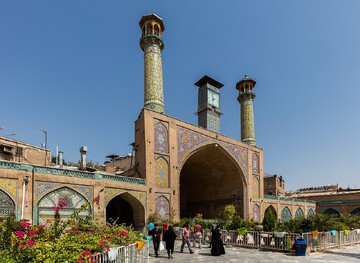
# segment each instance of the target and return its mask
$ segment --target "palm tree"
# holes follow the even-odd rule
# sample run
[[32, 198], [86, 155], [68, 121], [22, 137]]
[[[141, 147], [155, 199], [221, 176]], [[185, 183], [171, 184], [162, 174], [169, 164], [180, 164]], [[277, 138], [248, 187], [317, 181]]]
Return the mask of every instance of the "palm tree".
[[312, 220], [311, 227], [312, 225], [312, 230], [325, 231], [331, 230], [333, 221], [333, 217], [330, 216], [325, 214], [317, 213], [310, 219]]
[[357, 215], [356, 215], [345, 213], [346, 214], [341, 214], [339, 217], [334, 219], [335, 221], [340, 223], [343, 224], [346, 229], [355, 229], [360, 227], [360, 217]]

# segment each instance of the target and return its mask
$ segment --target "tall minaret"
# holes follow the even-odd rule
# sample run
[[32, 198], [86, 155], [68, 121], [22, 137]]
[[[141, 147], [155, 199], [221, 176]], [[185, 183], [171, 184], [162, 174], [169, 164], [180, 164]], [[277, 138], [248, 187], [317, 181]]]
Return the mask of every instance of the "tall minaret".
[[253, 89], [256, 83], [255, 79], [249, 79], [247, 74], [244, 78], [236, 84], [236, 87], [239, 91], [238, 101], [240, 102], [241, 106], [241, 140], [245, 143], [252, 146], [256, 146], [255, 136], [254, 123], [253, 98], [254, 100], [255, 96]]
[[142, 30], [142, 36], [140, 40], [140, 46], [144, 53], [144, 107], [160, 113], [164, 113], [163, 79], [162, 76], [162, 62], [161, 53], [164, 47], [164, 44], [162, 38], [162, 33], [164, 30], [164, 25], [162, 19], [155, 14], [149, 14], [142, 17], [139, 23]]

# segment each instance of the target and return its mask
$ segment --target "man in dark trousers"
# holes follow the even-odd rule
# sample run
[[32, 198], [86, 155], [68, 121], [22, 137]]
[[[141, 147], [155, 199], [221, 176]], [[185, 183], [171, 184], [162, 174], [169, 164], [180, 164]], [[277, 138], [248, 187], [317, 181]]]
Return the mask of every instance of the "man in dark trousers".
[[155, 253], [155, 257], [158, 257], [158, 253], [159, 247], [162, 237], [162, 231], [159, 227], [158, 224], [155, 224], [153, 229], [150, 231], [149, 230], [149, 235], [151, 235], [153, 240], [153, 242]]

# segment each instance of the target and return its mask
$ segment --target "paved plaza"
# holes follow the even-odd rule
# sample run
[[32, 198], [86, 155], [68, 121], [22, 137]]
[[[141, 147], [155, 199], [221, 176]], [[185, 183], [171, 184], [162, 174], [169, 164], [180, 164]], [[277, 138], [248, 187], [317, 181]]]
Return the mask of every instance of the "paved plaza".
[[360, 263], [360, 246], [354, 247], [347, 247], [343, 249], [334, 249], [330, 252], [324, 253], [317, 252], [303, 257], [292, 254], [276, 252], [263, 251], [259, 251], [255, 249], [250, 249], [238, 247], [226, 247], [226, 254], [218, 257], [211, 256], [210, 249], [204, 245], [202, 249], [194, 249], [195, 254], [190, 254], [186, 246], [183, 253], [180, 253], [180, 249], [181, 241], [176, 241], [173, 259], [168, 259], [167, 256], [166, 251], [162, 251], [159, 257], [155, 258], [152, 244], [151, 242], [150, 259], [150, 263], [161, 262], [175, 262], [173, 263], [186, 262], [190, 263], [195, 262], [205, 262], [209, 263], [222, 262], [224, 263], [229, 262], [256, 263], [254, 262], [279, 263], [287, 262], [302, 263], [306, 263], [310, 262], [317, 263]]

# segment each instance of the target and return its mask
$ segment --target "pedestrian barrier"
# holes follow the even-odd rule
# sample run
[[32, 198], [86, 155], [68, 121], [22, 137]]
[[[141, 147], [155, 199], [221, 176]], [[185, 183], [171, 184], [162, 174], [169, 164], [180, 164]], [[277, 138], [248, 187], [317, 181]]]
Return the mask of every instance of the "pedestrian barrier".
[[93, 261], [99, 263], [148, 263], [149, 261], [149, 242], [145, 241], [145, 244], [140, 251], [139, 249], [138, 251], [137, 244], [135, 243], [128, 246], [123, 246], [114, 248], [110, 248], [110, 250], [106, 252], [100, 253], [94, 256]]
[[360, 229], [354, 229], [356, 230], [351, 230], [337, 231], [333, 230], [324, 232], [312, 231], [314, 232], [303, 233], [302, 236], [307, 242], [307, 247], [310, 252], [321, 250], [328, 250], [334, 248], [339, 248], [344, 246], [355, 245], [360, 243]]
[[[223, 230], [221, 231], [223, 243], [227, 245], [239, 246], [244, 247], [260, 249], [287, 251], [291, 250], [296, 238], [302, 236], [296, 233], [276, 232], [251, 231], [233, 230], [225, 231], [227, 230]], [[211, 230], [205, 230], [205, 240], [211, 240]]]

